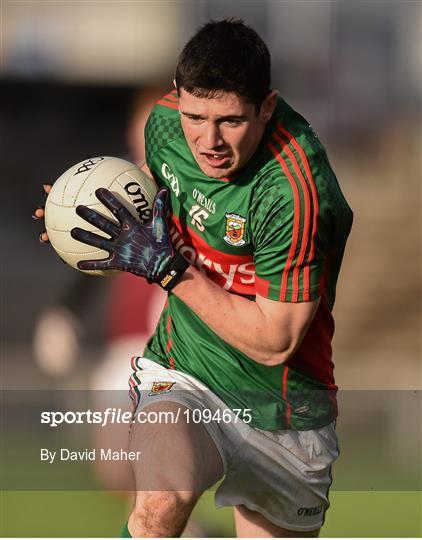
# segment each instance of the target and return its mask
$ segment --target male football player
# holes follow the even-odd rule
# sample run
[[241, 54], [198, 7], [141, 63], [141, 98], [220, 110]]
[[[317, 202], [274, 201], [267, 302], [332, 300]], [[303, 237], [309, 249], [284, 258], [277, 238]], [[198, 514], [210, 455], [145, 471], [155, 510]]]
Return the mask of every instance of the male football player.
[[336, 403], [331, 347], [334, 325], [332, 315], [337, 278], [353, 215], [341, 192], [324, 149], [308, 122], [288, 105], [270, 85], [270, 54], [260, 36], [241, 21], [233, 19], [207, 23], [184, 47], [176, 69], [175, 90], [158, 101], [146, 125], [146, 155], [148, 168], [159, 187], [151, 223], [141, 226], [108, 190], [97, 190], [97, 197], [118, 217], [118, 226], [87, 207], [78, 207], [78, 214], [107, 234], [107, 238], [79, 229], [71, 231], [75, 239], [107, 250], [110, 256], [102, 261], [81, 261], [80, 269], [119, 269], [142, 276], [168, 290], [168, 300], [155, 332], [141, 357], [134, 357], [130, 386], [137, 413], [173, 414], [173, 422], [133, 422], [130, 447], [142, 451], [142, 459], [133, 466], [138, 490], [135, 504], [124, 532], [128, 535], [146, 537], [179, 537], [200, 494], [223, 477], [215, 495], [217, 506], [233, 506], [238, 537], [317, 536], [327, 508], [332, 464], [338, 455], [335, 431]]

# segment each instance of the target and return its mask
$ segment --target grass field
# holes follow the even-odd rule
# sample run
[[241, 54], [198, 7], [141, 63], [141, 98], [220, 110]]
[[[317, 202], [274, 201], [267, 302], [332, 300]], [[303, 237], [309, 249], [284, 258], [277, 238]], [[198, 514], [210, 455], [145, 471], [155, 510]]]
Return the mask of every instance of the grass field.
[[[8, 491], [1, 493], [1, 537], [117, 537], [127, 517], [128, 502], [118, 494], [100, 491]], [[330, 498], [331, 503], [321, 537], [420, 537], [422, 532], [421, 514], [422, 492], [355, 492], [333, 491]], [[227, 508], [216, 510], [213, 503], [213, 492], [207, 492], [202, 498], [195, 509], [193, 517], [210, 536], [230, 537], [234, 535], [234, 530], [231, 510]]]

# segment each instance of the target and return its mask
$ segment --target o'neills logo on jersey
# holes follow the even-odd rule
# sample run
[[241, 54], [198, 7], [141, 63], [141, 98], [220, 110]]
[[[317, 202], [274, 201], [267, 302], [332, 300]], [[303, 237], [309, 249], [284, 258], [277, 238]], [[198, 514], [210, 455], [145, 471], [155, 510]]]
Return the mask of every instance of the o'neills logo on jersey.
[[246, 219], [239, 215], [231, 213], [225, 213], [226, 221], [226, 225], [225, 229], [226, 233], [224, 237], [225, 242], [230, 245], [239, 247], [245, 245], [245, 240], [243, 239]]

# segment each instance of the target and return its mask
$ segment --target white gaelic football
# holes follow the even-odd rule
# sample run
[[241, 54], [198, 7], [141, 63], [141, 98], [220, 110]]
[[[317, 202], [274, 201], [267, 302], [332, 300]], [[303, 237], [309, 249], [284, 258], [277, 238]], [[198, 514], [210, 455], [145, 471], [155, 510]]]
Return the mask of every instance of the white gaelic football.
[[[140, 222], [145, 223], [150, 219], [153, 201], [157, 190], [156, 183], [134, 164], [123, 159], [112, 157], [97, 157], [82, 161], [69, 169], [55, 182], [47, 198], [45, 208], [45, 223], [50, 242], [57, 253], [66, 263], [76, 269], [78, 261], [108, 258], [107, 252], [80, 242], [72, 238], [70, 232], [75, 227], [79, 227], [105, 237], [107, 235], [77, 215], [75, 210], [78, 205], [84, 205], [89, 207], [116, 222], [115, 216], [95, 197], [95, 191], [100, 187], [109, 189], [128, 209]], [[112, 272], [94, 271], [84, 272], [95, 275], [107, 275]]]

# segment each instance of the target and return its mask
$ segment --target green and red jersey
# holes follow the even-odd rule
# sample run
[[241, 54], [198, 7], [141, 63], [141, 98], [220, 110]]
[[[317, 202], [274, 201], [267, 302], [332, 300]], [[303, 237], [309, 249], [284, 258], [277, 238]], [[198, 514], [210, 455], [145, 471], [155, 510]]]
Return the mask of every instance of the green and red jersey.
[[[221, 179], [209, 178], [201, 171], [188, 147], [180, 123], [176, 91], [163, 97], [153, 109], [146, 127], [146, 160], [158, 184], [169, 189], [172, 212], [171, 237], [175, 248], [208, 277], [228, 292], [254, 299], [256, 294], [281, 302], [306, 302], [322, 297], [317, 313], [297, 351], [283, 365], [268, 367], [258, 363], [222, 339], [182, 301], [170, 293], [155, 333], [144, 350], [144, 355], [171, 369], [176, 369], [196, 377], [233, 409], [251, 409], [253, 426], [268, 430], [285, 429], [314, 429], [327, 424], [337, 416], [331, 347], [334, 325], [331, 313], [334, 304], [336, 284], [347, 237], [352, 224], [352, 213], [342, 194], [323, 147], [308, 122], [280, 98], [257, 150], [246, 166], [232, 177]], [[232, 320], [232, 328], [236, 333], [237, 322]]]

